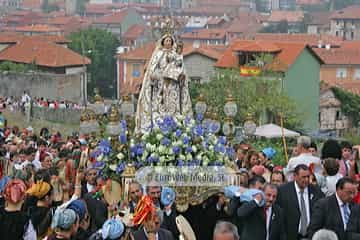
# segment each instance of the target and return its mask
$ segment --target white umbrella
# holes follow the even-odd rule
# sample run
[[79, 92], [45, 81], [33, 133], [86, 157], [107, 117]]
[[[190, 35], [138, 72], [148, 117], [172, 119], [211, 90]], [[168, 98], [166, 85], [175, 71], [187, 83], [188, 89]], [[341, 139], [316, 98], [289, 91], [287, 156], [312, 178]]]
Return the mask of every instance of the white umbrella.
[[[282, 130], [280, 126], [273, 124], [267, 124], [257, 127], [254, 135], [257, 136], [269, 138], [281, 138], [282, 136]], [[300, 136], [300, 134], [294, 131], [289, 130], [285, 128], [283, 129], [284, 133], [284, 136], [287, 137], [296, 137]]]

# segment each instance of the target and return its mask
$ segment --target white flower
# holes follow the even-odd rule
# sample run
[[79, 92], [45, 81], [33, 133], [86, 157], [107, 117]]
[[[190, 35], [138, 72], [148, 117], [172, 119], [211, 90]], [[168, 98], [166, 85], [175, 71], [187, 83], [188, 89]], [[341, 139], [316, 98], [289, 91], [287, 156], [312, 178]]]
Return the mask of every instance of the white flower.
[[152, 153], [151, 156], [153, 158], [157, 158], [158, 156], [158, 154], [156, 153]]
[[150, 144], [152, 143], [147, 143], [145, 147], [146, 147], [146, 150], [151, 150], [152, 145]]
[[102, 153], [97, 157], [97, 161], [100, 161], [104, 160], [104, 155]]
[[195, 154], [197, 151], [197, 147], [193, 145], [192, 148], [192, 150]]
[[179, 154], [179, 159], [181, 160], [185, 160], [186, 159], [185, 155], [181, 154], [180, 156]]
[[210, 151], [214, 151], [214, 146], [212, 145], [210, 145], [209, 148]]
[[159, 159], [160, 163], [164, 163], [166, 159], [165, 156], [161, 156]]
[[189, 161], [193, 160], [192, 159], [192, 156], [189, 152], [186, 156], [186, 160]]
[[117, 165], [116, 164], [112, 164], [108, 167], [113, 171], [116, 171]]
[[159, 142], [163, 137], [164, 136], [160, 133], [157, 133], [159, 134], [156, 134], [156, 138]]
[[161, 144], [158, 148], [158, 152], [162, 154], [164, 154], [166, 150], [166, 147], [162, 145]]
[[124, 159], [125, 157], [125, 155], [124, 154], [120, 152], [121, 153], [117, 154], [117, 158], [120, 160]]

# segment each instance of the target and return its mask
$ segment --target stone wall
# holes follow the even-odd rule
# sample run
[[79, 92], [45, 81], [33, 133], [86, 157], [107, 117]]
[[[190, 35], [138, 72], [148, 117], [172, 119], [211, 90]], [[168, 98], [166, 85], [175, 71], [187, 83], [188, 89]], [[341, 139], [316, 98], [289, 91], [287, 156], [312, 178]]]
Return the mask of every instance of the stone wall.
[[81, 99], [81, 74], [60, 74], [38, 73], [0, 73], [0, 96], [21, 96], [25, 90], [27, 91], [31, 97], [43, 97], [54, 100], [68, 100], [74, 102], [79, 103]]
[[80, 120], [81, 110], [69, 109], [53, 109], [36, 107], [32, 107], [31, 112], [31, 119], [34, 120], [36, 119], [60, 123], [71, 124], [80, 124]]

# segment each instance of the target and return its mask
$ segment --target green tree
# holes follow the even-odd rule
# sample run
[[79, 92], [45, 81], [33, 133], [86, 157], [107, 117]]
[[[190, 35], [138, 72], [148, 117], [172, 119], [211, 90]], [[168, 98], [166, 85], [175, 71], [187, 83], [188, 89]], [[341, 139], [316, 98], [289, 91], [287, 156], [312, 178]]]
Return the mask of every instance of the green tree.
[[350, 118], [355, 126], [359, 127], [360, 119], [360, 96], [347, 91], [345, 91], [339, 88], [334, 87], [332, 89], [336, 98], [341, 102], [341, 110], [346, 116]]
[[274, 74], [268, 76], [250, 77], [241, 77], [237, 69], [232, 69], [230, 70], [218, 70], [215, 77], [208, 83], [199, 84], [195, 83], [190, 83], [190, 91], [193, 103], [195, 104], [197, 97], [201, 94], [203, 95], [210, 109], [214, 112], [219, 113], [222, 118], [224, 118], [223, 107], [226, 101], [227, 94], [231, 94], [235, 98], [238, 106], [238, 113], [235, 119], [235, 124], [242, 124], [249, 113], [254, 115], [258, 122], [264, 123], [264, 115], [269, 120], [277, 123], [280, 115], [284, 117], [284, 125], [290, 128], [299, 130], [301, 125], [301, 116], [297, 109], [295, 102], [282, 92], [278, 74]]
[[102, 29], [88, 28], [90, 29], [83, 30], [73, 33], [69, 37], [71, 41], [69, 48], [83, 55], [85, 55], [91, 59], [91, 63], [88, 67], [88, 73], [90, 73], [90, 82], [88, 82], [88, 95], [93, 95], [95, 88], [98, 88], [101, 94], [105, 97], [115, 97], [116, 93], [116, 60], [114, 57], [116, 50], [119, 45], [118, 39], [111, 33]]
[[23, 73], [27, 72], [31, 70], [36, 70], [36, 66], [35, 68], [32, 64], [24, 64], [14, 63], [9, 61], [5, 61], [1, 63], [0, 64], [0, 72], [9, 71], [7, 72]]

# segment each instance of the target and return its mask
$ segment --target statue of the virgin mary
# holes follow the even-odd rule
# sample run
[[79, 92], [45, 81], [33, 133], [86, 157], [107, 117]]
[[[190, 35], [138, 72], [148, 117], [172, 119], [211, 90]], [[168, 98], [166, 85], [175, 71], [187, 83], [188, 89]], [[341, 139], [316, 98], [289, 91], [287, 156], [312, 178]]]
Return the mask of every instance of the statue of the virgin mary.
[[192, 116], [191, 102], [188, 87], [188, 80], [185, 74], [182, 52], [182, 43], [177, 43], [172, 33], [166, 32], [159, 40], [149, 62], [145, 73], [137, 106], [136, 119], [136, 132], [144, 132], [151, 131], [152, 127], [156, 125], [157, 120], [161, 119], [166, 116], [172, 116], [176, 117], [177, 115]]

